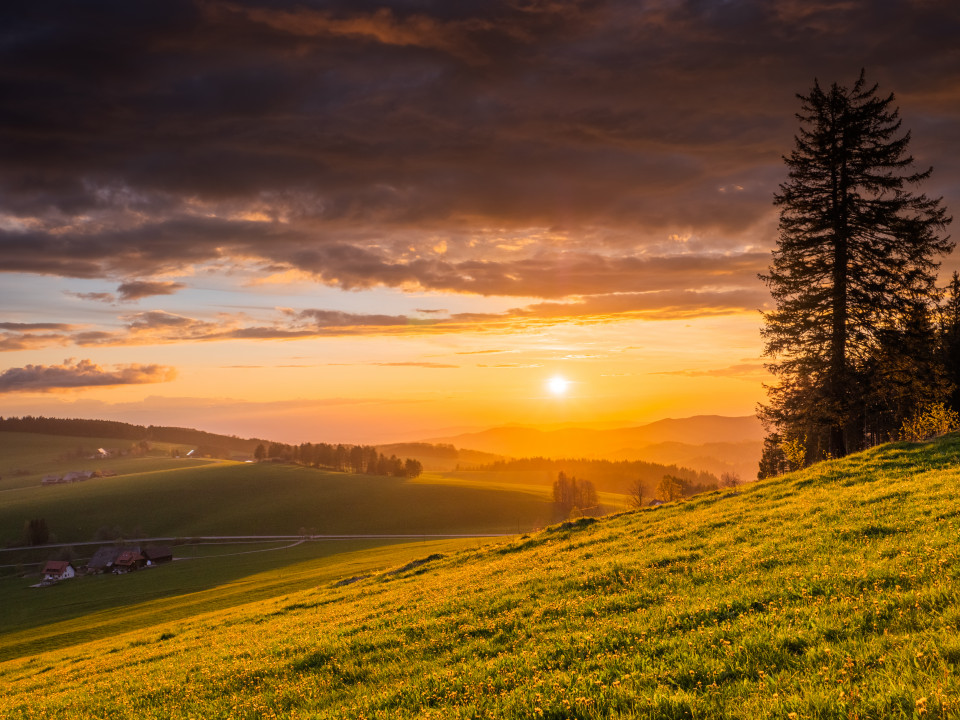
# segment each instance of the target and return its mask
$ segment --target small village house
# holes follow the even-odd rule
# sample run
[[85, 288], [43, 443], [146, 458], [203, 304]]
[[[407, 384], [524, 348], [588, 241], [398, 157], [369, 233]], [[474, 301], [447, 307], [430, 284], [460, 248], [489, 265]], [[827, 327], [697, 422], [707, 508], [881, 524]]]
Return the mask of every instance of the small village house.
[[54, 582], [75, 577], [77, 572], [70, 561], [48, 561], [43, 568], [44, 581], [50, 582]]

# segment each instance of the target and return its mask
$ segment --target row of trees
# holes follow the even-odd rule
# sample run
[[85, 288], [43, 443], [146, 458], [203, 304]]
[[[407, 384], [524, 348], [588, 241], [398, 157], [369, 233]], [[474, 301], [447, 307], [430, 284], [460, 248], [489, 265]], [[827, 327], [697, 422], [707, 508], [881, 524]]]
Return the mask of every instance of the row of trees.
[[469, 469], [494, 472], [529, 471], [543, 471], [554, 477], [559, 472], [589, 477], [596, 488], [600, 491], [623, 493], [631, 492], [634, 483], [639, 480], [645, 487], [652, 490], [664, 474], [671, 474], [693, 485], [706, 487], [718, 485], [718, 477], [712, 473], [678, 466], [642, 461], [613, 461], [607, 460], [534, 457], [499, 461], [473, 466]]
[[777, 306], [764, 316], [765, 353], [776, 382], [768, 388], [768, 402], [758, 409], [769, 430], [759, 475], [763, 477], [829, 457], [837, 457], [896, 437], [905, 420], [928, 407], [947, 401], [957, 410], [960, 399], [960, 279], [955, 273], [948, 288], [936, 286], [940, 258], [954, 247], [944, 231], [951, 220], [940, 200], [915, 191], [932, 170], [916, 170], [908, 151], [911, 133], [903, 131], [893, 95], [880, 96], [862, 75], [851, 89], [835, 84], [826, 91], [817, 82], [808, 95], [801, 95], [800, 127], [792, 154], [784, 158], [790, 175], [773, 200], [780, 209], [779, 239], [768, 274], [762, 275]]
[[598, 496], [594, 485], [588, 480], [580, 480], [561, 471], [553, 485], [553, 501], [564, 514], [570, 514], [572, 510], [582, 515], [596, 514], [599, 510]]
[[[662, 476], [653, 493], [649, 491], [643, 478], [636, 478], [630, 487], [629, 494], [631, 504], [637, 508], [642, 508], [654, 498], [667, 502], [676, 500], [723, 487], [730, 488], [738, 486], [741, 482], [739, 476], [734, 473], [724, 473], [719, 482], [701, 484], [684, 477], [668, 474]], [[591, 481], [568, 475], [561, 470], [553, 484], [553, 501], [564, 514], [574, 513], [583, 515], [596, 514], [599, 510], [599, 504], [596, 488]]]
[[[677, 500], [704, 492], [714, 491], [720, 488], [734, 488], [740, 485], [742, 481], [736, 473], [726, 472], [722, 474], [719, 482], [705, 485], [690, 482], [684, 478], [668, 474], [663, 476], [657, 486], [655, 494], [656, 499], [666, 502]], [[643, 505], [644, 496], [638, 485], [631, 498], [634, 505], [639, 507]]]
[[273, 442], [268, 444], [261, 443], [255, 449], [254, 456], [257, 461], [276, 459], [308, 466], [334, 470], [375, 475], [414, 478], [419, 476], [423, 469], [421, 461], [412, 458], [400, 459], [394, 455], [388, 456], [378, 452], [374, 446], [319, 443], [305, 443], [298, 445], [291, 445]]

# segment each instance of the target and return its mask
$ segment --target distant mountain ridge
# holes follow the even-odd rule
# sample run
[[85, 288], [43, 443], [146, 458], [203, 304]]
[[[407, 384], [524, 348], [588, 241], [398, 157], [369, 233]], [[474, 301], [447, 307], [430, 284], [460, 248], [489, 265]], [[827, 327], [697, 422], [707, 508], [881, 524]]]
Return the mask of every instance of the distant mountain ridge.
[[574, 448], [581, 449], [591, 457], [661, 443], [682, 443], [690, 445], [702, 445], [710, 443], [735, 443], [749, 441], [762, 441], [764, 435], [761, 423], [755, 416], [732, 417], [712, 415], [703, 415], [679, 419], [670, 418], [635, 427], [606, 430], [575, 428], [547, 431], [526, 427], [501, 427], [449, 437], [428, 439], [423, 442], [435, 444], [449, 444], [461, 448], [514, 456], [553, 455], [558, 451], [569, 457]]
[[757, 416], [738, 416], [700, 415], [687, 418], [669, 418], [634, 427], [605, 430], [578, 428], [545, 431], [527, 427], [500, 427], [478, 432], [425, 440], [429, 443], [452, 445], [459, 448], [513, 457], [573, 457], [640, 460], [685, 466], [718, 474], [725, 471], [737, 472], [744, 479], [754, 479], [764, 435], [763, 428]]

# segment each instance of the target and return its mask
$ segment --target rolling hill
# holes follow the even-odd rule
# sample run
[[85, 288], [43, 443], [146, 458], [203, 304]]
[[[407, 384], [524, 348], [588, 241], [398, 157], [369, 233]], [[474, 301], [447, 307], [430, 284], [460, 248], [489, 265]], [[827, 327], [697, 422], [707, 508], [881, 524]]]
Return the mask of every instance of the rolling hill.
[[353, 570], [316, 572], [317, 584], [305, 590], [300, 579], [285, 596], [183, 614], [140, 629], [0, 663], [0, 716], [7, 718], [173, 718], [206, 717], [424, 718], [473, 717], [546, 718], [949, 718], [960, 713], [960, 479], [960, 437], [954, 435], [926, 445], [894, 444], [749, 485], [738, 493], [711, 493], [651, 510], [565, 523], [531, 535], [458, 551], [422, 553], [417, 562], [399, 561], [345, 585]]
[[119, 527], [129, 537], [184, 537], [222, 535], [266, 535], [400, 533], [482, 533], [519, 532], [554, 521], [554, 508], [548, 490], [509, 489], [452, 482], [427, 474], [414, 481], [401, 478], [334, 473], [300, 466], [225, 462], [214, 465], [148, 472], [98, 479], [71, 485], [23, 488], [6, 494], [0, 508], [0, 543], [15, 544], [27, 519], [43, 518], [60, 543], [92, 541], [100, 529]]

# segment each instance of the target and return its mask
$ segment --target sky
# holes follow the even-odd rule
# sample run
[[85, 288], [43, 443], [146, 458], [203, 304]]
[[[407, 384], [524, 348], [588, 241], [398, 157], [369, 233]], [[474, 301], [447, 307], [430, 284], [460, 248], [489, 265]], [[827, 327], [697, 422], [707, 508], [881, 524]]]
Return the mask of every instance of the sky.
[[[760, 312], [772, 306], [761, 280], [777, 240], [776, 193], [797, 128], [798, 95], [815, 83], [852, 86], [863, 69], [882, 94], [894, 93], [918, 168], [935, 167], [923, 190], [957, 213], [960, 196], [960, 6], [955, 0], [752, 0], [293, 2], [195, 0], [91, 2], [5, 3], [0, 10], [0, 415], [91, 417], [187, 427], [288, 441], [380, 442], [417, 439], [500, 425], [615, 427], [698, 414], [748, 415], [765, 396]], [[957, 253], [943, 260], [943, 276], [960, 267]]]

